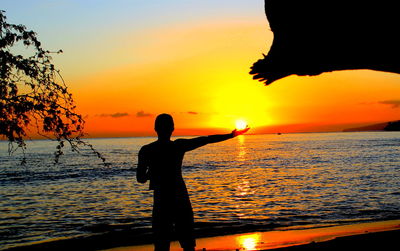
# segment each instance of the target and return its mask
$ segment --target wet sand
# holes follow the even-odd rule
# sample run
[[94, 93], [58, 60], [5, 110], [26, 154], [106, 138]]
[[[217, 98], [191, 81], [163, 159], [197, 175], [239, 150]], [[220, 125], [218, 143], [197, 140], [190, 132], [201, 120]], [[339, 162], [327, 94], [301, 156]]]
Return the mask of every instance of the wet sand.
[[[400, 237], [400, 220], [389, 221], [355, 224], [336, 226], [305, 229], [297, 229], [293, 228], [264, 232], [260, 232], [222, 236], [203, 238], [197, 239], [197, 245], [196, 250], [293, 250], [362, 250], [365, 248], [368, 250], [391, 250], [388, 248], [396, 246]], [[109, 249], [106, 251], [149, 251], [153, 250], [153, 245], [143, 245], [141, 246], [132, 246]], [[177, 242], [171, 243], [171, 251], [182, 250]]]
[[[246, 233], [212, 237], [202, 238], [197, 239], [197, 245], [196, 250], [202, 251], [219, 250], [281, 250], [293, 251], [300, 250], [392, 250], [397, 245], [400, 238], [400, 220], [387, 221], [353, 224], [324, 227], [309, 227], [305, 228], [304, 226], [279, 229], [273, 231]], [[100, 250], [115, 251], [153, 251], [153, 245], [137, 245], [133, 243], [130, 237], [133, 233], [127, 234], [123, 234], [119, 232], [112, 232], [106, 235], [93, 236], [89, 238], [59, 239], [55, 239], [30, 245], [8, 249], [6, 249], [11, 251], [42, 250], [83, 250], [87, 251], [91, 250], [96, 251]], [[181, 250], [178, 242], [175, 241], [171, 243], [171, 251], [176, 251]], [[149, 240], [142, 239], [148, 243]]]

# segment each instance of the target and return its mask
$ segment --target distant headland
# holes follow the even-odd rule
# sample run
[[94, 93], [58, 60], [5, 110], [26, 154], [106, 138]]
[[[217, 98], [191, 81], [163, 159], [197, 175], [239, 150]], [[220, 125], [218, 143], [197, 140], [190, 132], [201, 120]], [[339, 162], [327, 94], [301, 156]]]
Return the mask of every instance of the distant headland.
[[396, 121], [382, 123], [374, 124], [366, 126], [353, 128], [344, 129], [343, 131], [346, 132], [366, 131], [400, 131], [400, 120]]

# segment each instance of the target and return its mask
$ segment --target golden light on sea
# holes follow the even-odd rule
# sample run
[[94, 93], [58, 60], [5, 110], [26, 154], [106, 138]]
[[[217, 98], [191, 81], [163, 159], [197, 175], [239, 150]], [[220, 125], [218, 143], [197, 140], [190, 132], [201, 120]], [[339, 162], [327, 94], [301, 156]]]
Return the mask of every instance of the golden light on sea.
[[256, 247], [260, 239], [260, 234], [249, 234], [251, 235], [247, 235], [239, 236], [237, 240], [237, 241], [241, 248], [242, 248], [245, 250], [254, 250]]

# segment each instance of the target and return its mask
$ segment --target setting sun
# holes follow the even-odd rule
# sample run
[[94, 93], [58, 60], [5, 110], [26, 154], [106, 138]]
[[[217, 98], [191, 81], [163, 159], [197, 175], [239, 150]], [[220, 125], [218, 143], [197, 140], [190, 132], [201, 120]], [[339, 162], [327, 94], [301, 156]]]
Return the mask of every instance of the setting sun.
[[241, 119], [240, 120], [236, 120], [235, 125], [236, 129], [241, 130], [245, 129], [247, 126], [248, 125], [246, 121]]

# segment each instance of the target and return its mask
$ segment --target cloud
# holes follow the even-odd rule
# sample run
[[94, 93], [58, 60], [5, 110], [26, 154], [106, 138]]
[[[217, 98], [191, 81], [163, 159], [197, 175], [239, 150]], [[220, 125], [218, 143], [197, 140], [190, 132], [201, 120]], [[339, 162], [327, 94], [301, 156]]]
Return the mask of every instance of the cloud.
[[377, 103], [375, 102], [361, 102], [357, 104], [361, 105], [374, 105]]
[[153, 115], [149, 113], [145, 113], [142, 109], [142, 111], [138, 111], [136, 114], [136, 117], [148, 117]]
[[393, 107], [391, 108], [400, 108], [400, 100], [386, 100], [384, 101], [380, 101], [378, 102], [379, 104], [390, 105]]
[[129, 114], [125, 112], [121, 113], [117, 112], [118, 113], [108, 114], [101, 114], [97, 116], [104, 117], [108, 117], [117, 118], [129, 116]]
[[186, 113], [193, 115], [197, 115], [198, 113], [199, 112], [189, 111]]

